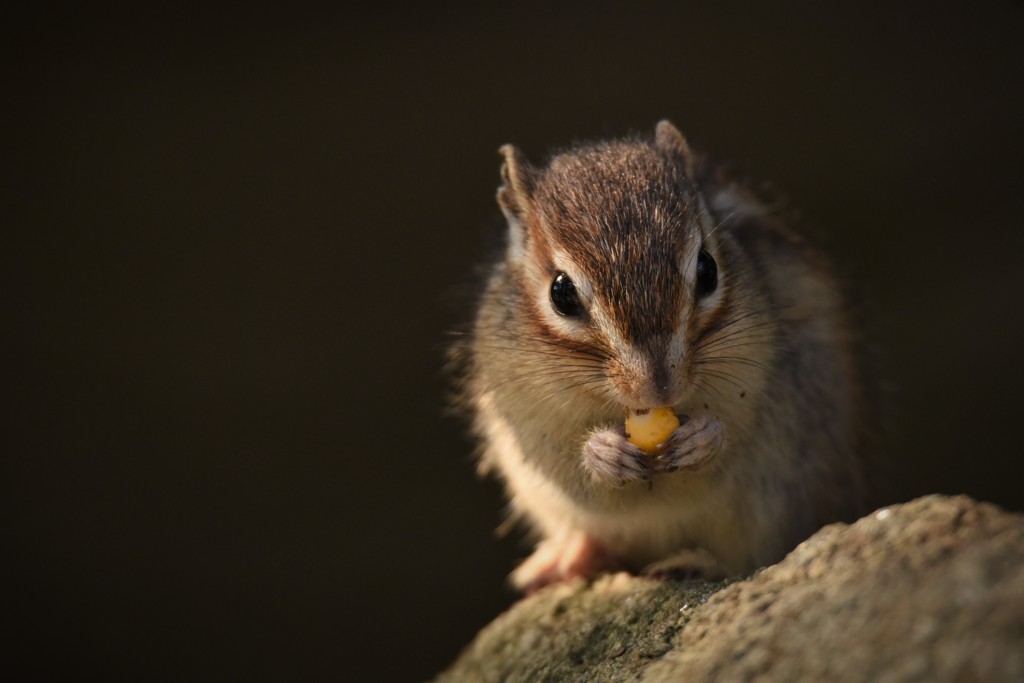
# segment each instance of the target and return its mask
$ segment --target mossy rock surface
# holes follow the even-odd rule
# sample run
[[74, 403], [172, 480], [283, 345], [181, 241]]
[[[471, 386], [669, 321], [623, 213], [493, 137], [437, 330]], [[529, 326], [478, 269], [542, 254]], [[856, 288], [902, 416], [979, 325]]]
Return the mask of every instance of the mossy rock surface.
[[482, 631], [437, 682], [640, 681], [1016, 681], [1024, 681], [1024, 518], [964, 497], [930, 496], [882, 509], [851, 525], [831, 525], [818, 532], [779, 563], [747, 577], [718, 582], [662, 582], [620, 574], [603, 577], [589, 584], [579, 581], [554, 586], [520, 601]]

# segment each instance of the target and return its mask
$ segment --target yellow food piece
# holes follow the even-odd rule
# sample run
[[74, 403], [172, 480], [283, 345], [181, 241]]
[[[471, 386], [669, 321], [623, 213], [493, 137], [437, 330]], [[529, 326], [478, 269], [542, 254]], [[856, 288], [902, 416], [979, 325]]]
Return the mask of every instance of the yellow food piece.
[[626, 415], [625, 430], [629, 441], [648, 453], [652, 454], [656, 452], [658, 447], [680, 426], [680, 422], [675, 413], [669, 406], [641, 412], [631, 412]]

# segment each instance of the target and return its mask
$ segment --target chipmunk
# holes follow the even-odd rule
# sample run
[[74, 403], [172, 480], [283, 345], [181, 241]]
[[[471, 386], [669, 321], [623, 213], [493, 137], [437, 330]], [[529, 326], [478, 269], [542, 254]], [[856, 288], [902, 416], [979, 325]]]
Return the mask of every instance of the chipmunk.
[[[489, 275], [471, 331], [459, 344], [462, 396], [481, 444], [480, 471], [499, 475], [507, 489], [512, 519], [525, 522], [537, 536], [536, 550], [510, 576], [513, 585], [527, 592], [560, 580], [618, 569], [658, 576], [717, 576], [741, 574], [774, 562], [824, 524], [861, 514], [865, 491], [861, 454], [866, 417], [853, 340], [844, 302], [826, 261], [749, 190], [693, 151], [671, 122], [661, 121], [653, 135], [586, 144], [555, 155], [545, 167], [533, 167], [513, 145], [504, 146], [498, 202], [508, 224], [507, 248]], [[652, 456], [629, 441], [623, 425], [627, 412], [670, 406], [682, 423]]]

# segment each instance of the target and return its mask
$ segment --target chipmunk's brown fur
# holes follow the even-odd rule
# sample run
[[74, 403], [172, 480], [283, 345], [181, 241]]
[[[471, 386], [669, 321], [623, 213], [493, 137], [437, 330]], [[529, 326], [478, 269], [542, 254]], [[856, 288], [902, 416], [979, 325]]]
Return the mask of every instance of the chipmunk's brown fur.
[[[513, 583], [524, 589], [612, 568], [740, 573], [774, 561], [824, 523], [860, 513], [864, 491], [861, 463], [864, 411], [844, 308], [826, 262], [755, 198], [692, 152], [673, 125], [662, 121], [652, 139], [633, 138], [580, 147], [554, 157], [545, 168], [532, 168], [517, 150], [506, 145], [498, 200], [510, 224], [506, 257], [494, 266], [470, 339], [463, 343], [465, 396], [482, 443], [482, 469], [498, 473], [508, 487], [512, 512], [539, 534], [538, 550], [513, 574]], [[626, 412], [668, 405], [685, 419], [660, 452], [652, 457], [629, 443], [622, 427]], [[566, 316], [551, 299], [554, 279], [571, 278], [579, 307]], [[711, 287], [709, 257], [719, 274]]]

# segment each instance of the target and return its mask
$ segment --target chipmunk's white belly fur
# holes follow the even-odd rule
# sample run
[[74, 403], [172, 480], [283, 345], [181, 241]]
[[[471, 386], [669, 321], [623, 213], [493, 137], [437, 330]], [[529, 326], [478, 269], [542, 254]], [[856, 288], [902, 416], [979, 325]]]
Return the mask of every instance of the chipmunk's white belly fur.
[[[750, 562], [751, 541], [742, 526], [736, 483], [730, 473], [717, 472], [697, 475], [682, 473], [658, 478], [649, 485], [637, 483], [613, 490], [602, 490], [587, 486], [580, 470], [578, 439], [546, 440], [531, 444], [524, 441], [535, 432], [519, 433], [494, 404], [494, 395], [489, 393], [482, 397], [478, 406], [488, 439], [486, 459], [495, 464], [506, 483], [513, 511], [524, 518], [542, 538], [556, 537], [571, 532], [583, 532], [628, 566], [639, 568], [686, 548], [702, 548], [711, 551], [726, 568], [744, 569]], [[774, 542], [774, 534], [770, 534], [764, 541]]]

